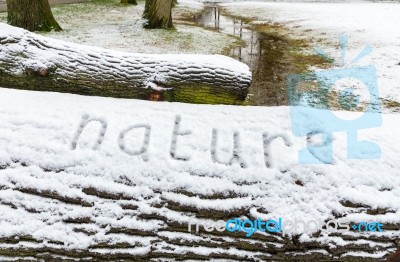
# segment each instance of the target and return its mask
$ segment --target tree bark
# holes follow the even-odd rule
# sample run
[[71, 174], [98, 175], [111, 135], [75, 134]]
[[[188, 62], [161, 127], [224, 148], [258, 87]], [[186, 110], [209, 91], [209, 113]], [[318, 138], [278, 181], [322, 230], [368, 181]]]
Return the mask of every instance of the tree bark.
[[121, 3], [124, 4], [130, 4], [137, 5], [137, 1], [135, 0], [121, 0]]
[[[224, 261], [383, 261], [400, 248], [400, 227], [398, 195], [399, 180], [394, 180], [398, 164], [394, 158], [383, 165], [381, 176], [374, 176], [360, 187], [354, 188], [357, 183], [356, 167], [346, 168], [353, 176], [338, 176], [339, 182], [331, 174], [333, 167], [302, 167], [281, 158], [296, 153], [298, 149], [287, 151], [277, 144], [272, 148], [282, 153], [273, 154], [277, 162], [287, 162], [266, 169], [261, 165], [265, 160], [264, 131], [268, 131], [270, 139], [278, 132], [292, 141], [289, 123], [282, 123], [289, 115], [289, 111], [282, 107], [271, 110], [256, 108], [215, 107], [128, 101], [112, 101], [108, 99], [90, 99], [2, 90], [0, 91], [0, 260], [10, 257], [17, 261], [211, 261], [215, 260]], [[294, 214], [293, 219], [303, 219], [295, 214], [309, 214], [303, 220], [323, 218], [358, 223], [362, 220], [385, 222], [384, 232], [332, 231], [317, 231], [291, 237], [278, 233], [256, 233], [248, 238], [244, 232], [206, 231], [202, 225], [197, 234], [195, 223], [239, 218], [254, 220], [258, 218], [278, 219], [282, 215]], [[229, 167], [229, 155], [245, 156], [249, 163], [244, 172], [237, 162]], [[311, 197], [321, 194], [333, 196], [316, 206]], [[398, 144], [399, 139], [382, 143], [382, 148]], [[293, 139], [294, 144], [302, 148], [306, 139]], [[220, 137], [214, 140], [214, 133], [218, 128]], [[395, 123], [399, 117], [384, 118]], [[393, 169], [386, 169], [390, 162], [394, 165]], [[355, 195], [356, 201], [347, 200]], [[343, 195], [339, 191], [350, 192]]]
[[[399, 240], [387, 235], [380, 237], [367, 234], [316, 234], [305, 242], [299, 240], [300, 235], [292, 238], [273, 233], [255, 234], [248, 238], [245, 233], [214, 232], [206, 232], [202, 226], [197, 234], [195, 223], [206, 219], [215, 222], [219, 220], [225, 221], [240, 216], [246, 216], [253, 219], [249, 208], [240, 210], [202, 209], [186, 203], [174, 202], [165, 198], [163, 192], [156, 193], [145, 201], [138, 201], [129, 193], [140, 191], [140, 186], [130, 184], [126, 188], [127, 181], [109, 181], [97, 176], [98, 186], [104, 184], [118, 191], [111, 193], [95, 187], [84, 187], [80, 189], [65, 184], [65, 192], [50, 191], [23, 187], [17, 184], [10, 190], [11, 183], [0, 185], [0, 190], [17, 192], [19, 197], [11, 201], [4, 200], [0, 202], [0, 207], [9, 212], [22, 209], [31, 216], [50, 217], [56, 222], [75, 227], [71, 234], [110, 236], [109, 241], [101, 240], [93, 241], [87, 249], [68, 245], [62, 241], [51, 241], [41, 235], [14, 235], [0, 238], [0, 256], [24, 261], [28, 256], [31, 261], [60, 261], [61, 256], [65, 262], [83, 258], [95, 261], [151, 261], [180, 260], [265, 261], [363, 261], [367, 262], [386, 261], [400, 246]], [[111, 211], [121, 209], [125, 213], [120, 219], [125, 221], [134, 220], [149, 224], [163, 224], [159, 229], [139, 229], [128, 225], [110, 226], [107, 221], [116, 223]], [[233, 192], [231, 196], [215, 195], [205, 196], [183, 191], [174, 192], [197, 201], [233, 201], [241, 197]], [[38, 210], [29, 206], [32, 196], [43, 208], [50, 202], [59, 203], [56, 210], [50, 209]], [[79, 174], [69, 173], [63, 170], [42, 170], [52, 175], [79, 176]], [[188, 223], [183, 223], [178, 219], [189, 215], [193, 215], [190, 233]], [[82, 193], [80, 198], [65, 194], [71, 190], [78, 190]], [[384, 230], [395, 232], [400, 225], [394, 225]], [[39, 185], [44, 178], [29, 177]], [[398, 252], [388, 261], [396, 262], [399, 256]], [[1, 173], [13, 168], [4, 166], [0, 168]], [[137, 239], [135, 245], [126, 241], [130, 239]], [[365, 209], [359, 209], [356, 213], [364, 213]], [[174, 216], [168, 216], [167, 212], [175, 212]], [[93, 199], [102, 205], [97, 206], [93, 203]], [[138, 205], [146, 205], [145, 209], [141, 210]], [[29, 167], [26, 163], [17, 163]], [[352, 256], [345, 253], [354, 252]], [[105, 206], [111, 207], [102, 211]], [[77, 215], [74, 209], [80, 210]], [[374, 257], [380, 253], [382, 257]], [[86, 217], [79, 214], [88, 214]], [[24, 172], [21, 176], [27, 176]]]
[[7, 0], [8, 19], [8, 23], [14, 26], [19, 27], [26, 29], [30, 31], [49, 31], [54, 30], [59, 31], [62, 29], [56, 21], [52, 13], [48, 0]]
[[152, 97], [161, 97], [157, 100], [175, 101], [197, 103], [208, 103], [231, 104], [240, 103], [245, 97], [251, 81], [251, 74], [247, 66], [233, 59], [221, 56], [159, 55], [150, 55], [115, 52], [93, 47], [87, 47], [44, 37], [0, 23], [0, 86], [12, 88], [45, 91], [66, 92], [87, 95], [148, 99]]
[[146, 0], [145, 9], [143, 17], [147, 20], [145, 27], [153, 29], [158, 28], [163, 28], [165, 29], [173, 27], [172, 16], [172, 12], [173, 0]]

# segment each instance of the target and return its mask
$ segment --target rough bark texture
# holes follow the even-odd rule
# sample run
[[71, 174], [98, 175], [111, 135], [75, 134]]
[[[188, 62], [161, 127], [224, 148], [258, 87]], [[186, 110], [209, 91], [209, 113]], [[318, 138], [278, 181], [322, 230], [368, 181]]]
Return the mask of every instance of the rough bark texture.
[[388, 258], [388, 262], [399, 262], [400, 260], [400, 248], [396, 253], [393, 254]]
[[[219, 232], [208, 233], [201, 229], [199, 234], [188, 232], [188, 224], [178, 222], [165, 213], [172, 212], [181, 215], [189, 215], [197, 219], [226, 220], [244, 215], [252, 218], [250, 209], [224, 211], [216, 209], [201, 209], [182, 203], [170, 201], [164, 197], [165, 192], [160, 192], [145, 200], [147, 209], [139, 209], [138, 202], [143, 206], [143, 201], [131, 197], [131, 192], [136, 192], [137, 188], [131, 181], [122, 178], [113, 182], [97, 180], [112, 188], [127, 188], [118, 192], [111, 193], [92, 187], [78, 189], [85, 197], [75, 198], [59, 192], [44, 191], [33, 188], [13, 187], [2, 185], [0, 191], [14, 191], [19, 197], [14, 201], [1, 201], [0, 207], [14, 209], [22, 209], [31, 214], [43, 215], [53, 211], [53, 220], [68, 224], [74, 227], [74, 234], [81, 233], [83, 237], [87, 235], [105, 234], [110, 236], [110, 241], [94, 243], [88, 248], [66, 247], [64, 242], [48, 241], [40, 237], [29, 235], [0, 238], [0, 256], [18, 258], [24, 261], [37, 261], [42, 260], [73, 261], [73, 259], [88, 259], [92, 261], [176, 261], [189, 260], [198, 261], [214, 259], [225, 261], [345, 261], [384, 261], [400, 247], [400, 241], [387, 236], [380, 237], [358, 234], [332, 234], [328, 237], [335, 239], [339, 244], [329, 241], [323, 244], [317, 238], [327, 236], [318, 233], [308, 242], [299, 242], [299, 237], [289, 238], [277, 234], [255, 235], [249, 238], [244, 234]], [[100, 207], [96, 207], [97, 202], [115, 209], [122, 209], [124, 215], [117, 220], [137, 220], [141, 223], [158, 224], [163, 225], [157, 230], [143, 230], [128, 226], [113, 227], [102, 221], [109, 221], [108, 212], [101, 212]], [[194, 200], [199, 198], [203, 201], [233, 201], [242, 197], [234, 194], [228, 195], [195, 195], [189, 192], [175, 191]], [[59, 203], [58, 209], [40, 210], [29, 208], [29, 200], [33, 197], [42, 200], [44, 207], [48, 202]], [[96, 222], [89, 217], [80, 217], [74, 214], [74, 209], [78, 209], [81, 213], [96, 214]], [[387, 254], [379, 258], [368, 258], [368, 254], [376, 253]], [[343, 255], [352, 251], [362, 253], [364, 257]], [[388, 261], [394, 262], [399, 261], [399, 252]], [[392, 225], [391, 229], [387, 227], [386, 231], [399, 230], [399, 225]], [[52, 170], [60, 174], [49, 173], [49, 175], [67, 175], [61, 170]], [[136, 239], [134, 244], [124, 241], [124, 239]], [[375, 213], [377, 211], [369, 208], [367, 212]], [[68, 176], [77, 176], [80, 174], [68, 174]], [[359, 213], [366, 210], [360, 208]], [[42, 172], [52, 172], [50, 169]], [[10, 168], [3, 165], [3, 169]], [[191, 228], [195, 232], [195, 225]], [[240, 252], [234, 254], [233, 250]], [[18, 163], [26, 166], [26, 163]]]
[[130, 4], [137, 5], [137, 1], [135, 0], [121, 0], [121, 3], [126, 4]]
[[147, 19], [146, 28], [173, 28], [172, 15], [172, 8], [174, 1], [172, 0], [146, 0], [145, 9], [143, 17]]
[[[324, 170], [333, 168], [315, 167], [320, 173], [308, 172], [300, 179], [295, 174], [305, 169], [297, 169], [292, 163], [288, 169], [249, 166], [243, 169], [238, 163], [214, 164], [213, 155], [221, 160], [223, 148], [241, 144], [240, 149], [225, 151], [225, 161], [236, 152], [247, 159], [263, 159], [262, 132], [277, 124], [282, 132], [281, 120], [271, 120], [286, 108], [275, 108], [271, 111], [252, 107], [216, 107], [134, 101], [120, 101], [7, 90], [1, 90], [0, 101], [0, 257], [32, 257], [36, 260], [57, 261], [88, 258], [88, 261], [158, 261], [193, 259], [219, 259], [225, 261], [360, 261], [357, 254], [364, 257], [377, 256], [363, 261], [382, 261], [399, 248], [399, 209], [393, 207], [398, 195], [398, 182], [387, 173], [378, 174], [387, 187], [376, 193], [373, 186], [365, 185], [357, 189], [369, 192], [369, 196], [359, 202], [343, 201], [342, 197], [329, 199], [314, 207], [305, 195], [324, 191], [336, 196], [339, 190], [347, 191], [351, 186], [330, 185], [329, 175]], [[202, 227], [199, 234], [188, 231], [188, 222], [216, 221], [245, 216], [252, 220], [265, 215], [276, 218], [276, 209], [288, 211], [300, 209], [311, 210], [316, 214], [325, 212], [329, 207], [335, 207], [326, 219], [347, 218], [351, 221], [367, 214], [372, 221], [394, 221], [385, 224], [383, 233], [372, 234], [356, 231], [316, 232], [303, 239], [296, 235], [291, 238], [276, 234], [256, 234], [247, 238], [244, 233], [206, 232]], [[132, 125], [152, 128], [151, 135], [142, 134], [135, 139], [121, 140]], [[139, 156], [130, 156], [144, 144], [149, 143], [148, 163]], [[394, 196], [393, 201], [371, 206], [371, 198], [379, 200], [380, 196]], [[239, 126], [248, 131], [240, 135], [240, 144], [232, 141], [233, 131], [240, 130]], [[335, 179], [353, 180], [359, 184], [362, 177], [344, 177], [335, 175]], [[219, 143], [211, 138], [214, 128], [220, 129]], [[274, 148], [290, 155], [283, 143]], [[212, 144], [221, 146], [213, 154]], [[189, 138], [200, 142], [187, 144]], [[282, 185], [292, 189], [282, 191]], [[273, 172], [283, 172], [275, 177]], [[190, 161], [181, 160], [188, 156]]]
[[7, 0], [8, 19], [8, 23], [14, 26], [20, 27], [26, 29], [30, 31], [49, 31], [54, 30], [58, 31], [62, 29], [61, 28], [55, 19], [52, 13], [48, 0]]
[[[238, 103], [244, 99], [251, 81], [251, 72], [245, 70], [240, 73], [235, 69], [244, 65], [230, 58], [219, 56], [173, 56], [169, 55], [161, 56], [113, 52], [98, 48], [89, 48], [39, 36], [4, 24], [0, 24], [0, 31], [4, 32], [0, 37], [0, 86], [12, 88], [32, 90], [64, 92], [88, 95], [149, 99], [155, 92], [165, 100], [198, 103], [212, 103], [233, 104]], [[220, 66], [217, 62], [221, 60], [227, 62], [228, 66]], [[213, 59], [218, 60], [214, 64]]]

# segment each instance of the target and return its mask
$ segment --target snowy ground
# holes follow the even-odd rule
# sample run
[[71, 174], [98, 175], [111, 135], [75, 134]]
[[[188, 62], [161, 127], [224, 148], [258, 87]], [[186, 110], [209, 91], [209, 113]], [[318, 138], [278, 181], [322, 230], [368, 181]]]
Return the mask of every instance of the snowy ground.
[[[209, 54], [219, 54], [230, 45], [238, 42], [235, 38], [220, 34], [194, 26], [186, 25], [178, 20], [188, 15], [202, 10], [203, 4], [190, 1], [182, 1], [174, 11], [176, 31], [152, 30], [145, 30], [142, 26], [144, 22], [141, 18], [144, 8], [144, 2], [140, 1], [138, 6], [120, 6], [118, 0], [114, 0], [114, 5], [100, 5], [89, 3], [55, 7], [54, 12], [59, 22], [65, 31], [60, 33], [54, 33], [48, 34], [48, 36], [72, 42], [131, 52], [150, 53], [186, 53]], [[87, 13], [98, 14], [90, 17], [90, 23], [87, 22]]]
[[[49, 4], [52, 5], [63, 4], [68, 3], [72, 3], [88, 1], [89, 0], [49, 0]], [[6, 4], [6, 0], [0, 0], [0, 11], [6, 10], [7, 8]]]
[[[187, 25], [187, 22], [179, 20], [202, 10], [203, 4], [193, 1], [188, 0], [180, 1], [180, 4], [174, 9], [174, 13], [176, 30], [172, 31], [156, 30], [145, 30], [142, 26], [144, 21], [141, 18], [144, 8], [144, 1], [140, 1], [138, 6], [128, 6], [120, 5], [118, 0], [110, 0], [102, 2], [93, 2], [63, 5], [53, 7], [53, 11], [54, 15], [64, 31], [59, 33], [53, 32], [45, 35], [55, 38], [77, 43], [96, 46], [118, 50], [131, 52], [152, 53], [185, 53], [208, 54], [220, 54], [231, 45], [238, 43], [236, 38], [221, 34], [195, 26]], [[0, 14], [0, 21], [6, 22], [6, 13]]]
[[250, 18], [257, 23], [267, 22], [272, 23], [278, 23], [289, 29], [288, 36], [293, 37], [306, 38], [316, 47], [320, 47], [338, 62], [341, 61], [339, 48], [337, 43], [340, 35], [345, 34], [349, 36], [348, 49], [346, 60], [346, 66], [354, 66], [349, 64], [366, 45], [370, 44], [374, 49], [371, 55], [361, 60], [357, 65], [373, 64], [377, 67], [380, 97], [400, 102], [400, 30], [396, 30], [396, 25], [400, 24], [400, 3], [313, 3], [243, 2], [223, 4], [227, 12], [234, 15]]

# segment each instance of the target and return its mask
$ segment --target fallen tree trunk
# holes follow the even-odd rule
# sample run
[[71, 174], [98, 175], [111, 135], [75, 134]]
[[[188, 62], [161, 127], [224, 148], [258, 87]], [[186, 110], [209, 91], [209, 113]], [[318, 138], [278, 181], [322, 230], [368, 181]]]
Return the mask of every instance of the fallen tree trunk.
[[0, 24], [0, 86], [4, 87], [30, 90], [64, 92], [87, 95], [148, 99], [155, 96], [168, 101], [174, 101], [200, 103], [218, 103], [233, 104], [243, 100], [247, 93], [247, 89], [251, 83], [251, 74], [247, 66], [237, 61], [227, 57], [215, 55], [211, 56], [201, 55], [151, 55], [126, 53], [79, 45], [48, 38], [17, 28], [4, 24]]
[[[400, 139], [398, 125], [385, 125], [373, 133], [363, 129], [366, 139], [374, 136], [386, 154], [378, 161], [349, 161], [340, 157], [330, 166], [297, 164], [297, 152], [305, 146], [306, 138], [295, 137], [291, 134], [289, 121], [290, 113], [288, 107], [234, 107], [160, 103], [132, 100], [125, 101], [0, 89], [0, 256], [2, 260], [35, 261], [174, 261], [191, 260], [250, 261], [384, 261], [400, 248], [400, 181], [399, 177], [400, 163], [395, 155]], [[258, 218], [311, 221], [318, 219], [339, 221], [349, 225], [366, 221], [383, 222], [384, 232], [369, 232], [353, 230], [305, 230], [289, 235], [257, 232], [247, 238], [245, 233], [214, 230], [208, 233], [202, 225], [196, 234], [196, 223], [226, 221], [237, 217], [254, 220]], [[383, 123], [399, 123], [399, 114], [383, 114]], [[230, 160], [235, 153], [246, 166]], [[338, 148], [343, 148], [348, 141], [336, 139]], [[269, 140], [263, 141], [265, 131]], [[285, 140], [292, 142], [287, 147]]]

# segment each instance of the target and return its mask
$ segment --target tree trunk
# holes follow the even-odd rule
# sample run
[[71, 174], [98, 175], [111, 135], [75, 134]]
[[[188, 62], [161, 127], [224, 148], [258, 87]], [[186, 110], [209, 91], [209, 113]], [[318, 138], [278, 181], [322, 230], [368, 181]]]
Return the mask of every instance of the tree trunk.
[[134, 54], [111, 51], [99, 48], [83, 46], [48, 38], [0, 23], [0, 86], [12, 88], [45, 91], [66, 92], [87, 95], [121, 97], [199, 103], [237, 104], [241, 102], [245, 97], [251, 81], [251, 74], [247, 66], [233, 59], [222, 56], [182, 55], [154, 55]]
[[164, 28], [164, 29], [173, 27], [172, 16], [172, 12], [173, 0], [146, 0], [145, 9], [143, 17], [148, 20], [145, 27], [153, 29], [158, 28]]
[[400, 248], [396, 253], [392, 255], [388, 258], [388, 262], [399, 262], [400, 260]]
[[62, 29], [56, 21], [52, 13], [48, 0], [7, 0], [8, 19], [8, 23], [14, 26], [20, 27], [26, 29], [30, 31], [49, 31], [54, 30], [59, 31]]
[[[294, 155], [307, 144], [306, 139], [292, 136], [289, 120], [290, 114], [289, 108], [204, 106], [88, 98], [0, 89], [0, 262], [10, 257], [17, 261], [210, 261], [292, 261], [364, 261], [383, 261], [400, 248], [400, 202], [398, 172], [400, 164], [395, 156], [373, 164], [382, 164], [381, 173], [372, 175], [373, 171], [365, 171], [373, 166], [359, 161], [346, 168], [347, 161], [330, 166], [310, 165], [306, 167], [292, 162]], [[284, 217], [303, 220], [303, 219], [344, 220], [350, 225], [364, 221], [384, 222], [384, 232], [332, 231], [320, 230], [290, 237], [279, 233], [256, 233], [249, 237], [244, 233], [200, 229], [196, 234], [196, 223], [226, 221], [238, 217], [251, 220]], [[400, 143], [399, 128], [393, 124], [373, 136], [389, 154]], [[384, 114], [384, 123], [400, 123], [400, 114]], [[230, 159], [244, 159], [248, 166], [242, 168], [239, 163]], [[357, 168], [361, 168], [367, 180], [363, 181]], [[294, 143], [286, 148], [285, 141]], [[343, 140], [338, 146], [347, 145]], [[273, 159], [272, 166], [266, 164]]]
[[[250, 261], [383, 261], [400, 247], [398, 216], [398, 209], [368, 207], [371, 198], [366, 198], [364, 203], [356, 203], [326, 200], [322, 205], [340, 211], [334, 214], [335, 219], [346, 217], [358, 220], [368, 214], [369, 221], [393, 221], [393, 225], [385, 222], [384, 233], [348, 231], [320, 232], [290, 237], [277, 233], [257, 233], [248, 238], [244, 232], [207, 232], [202, 225], [196, 234], [196, 223], [231, 219], [244, 216], [252, 220], [262, 217], [277, 218], [276, 208], [288, 210], [303, 208], [322, 215], [326, 208], [312, 206], [313, 201], [300, 201], [305, 192], [317, 190], [337, 194], [333, 186], [327, 186], [311, 172], [295, 189], [289, 172], [276, 179], [286, 181], [281, 183], [269, 179], [270, 171], [255, 167], [236, 178], [230, 173], [239, 170], [231, 166], [221, 169], [212, 167], [212, 158], [205, 157], [198, 163], [188, 162], [183, 165], [156, 148], [168, 148], [175, 133], [185, 140], [185, 131], [190, 130], [194, 136], [210, 132], [214, 120], [226, 121], [228, 134], [235, 126], [245, 128], [250, 142], [259, 141], [258, 132], [273, 125], [282, 130], [273, 111], [248, 108], [241, 108], [245, 114], [239, 114], [238, 109], [214, 107], [215, 117], [210, 117], [204, 107], [133, 102], [118, 102], [107, 100], [97, 100], [91, 103], [86, 99], [60, 98], [56, 96], [12, 93], [16, 106], [3, 105], [5, 98], [0, 96], [0, 222], [0, 257], [12, 257], [18, 261], [112, 261]], [[149, 161], [146, 166], [142, 160], [124, 156], [127, 149], [140, 149], [143, 139], [133, 135], [127, 142], [117, 143], [134, 124], [151, 128]], [[198, 143], [185, 145], [196, 146], [187, 151], [178, 145], [178, 152], [203, 151], [205, 156], [209, 154], [204, 136], [198, 136]], [[293, 188], [293, 194], [288, 194], [289, 190], [283, 190], [281, 203], [271, 205], [284, 184]], [[352, 184], [347, 180], [336, 190], [350, 190]], [[370, 193], [377, 184], [363, 186]], [[182, 115], [182, 123], [173, 118], [174, 114]], [[399, 183], [392, 180], [391, 185], [395, 191]], [[94, 141], [99, 146], [90, 151]], [[30, 95], [37, 97], [35, 102], [29, 99]], [[382, 179], [393, 177], [383, 173]], [[392, 202], [383, 205], [394, 206], [395, 197]], [[249, 174], [263, 172], [259, 177]], [[388, 196], [397, 194], [385, 190]], [[55, 100], [65, 104], [54, 105]], [[232, 170], [221, 174], [219, 170]], [[72, 144], [81, 146], [69, 149]], [[239, 122], [231, 126], [230, 121]], [[163, 123], [166, 118], [170, 124]], [[256, 157], [255, 153], [248, 156]]]
[[135, 0], [121, 0], [121, 3], [124, 4], [130, 4], [137, 5], [137, 1]]

